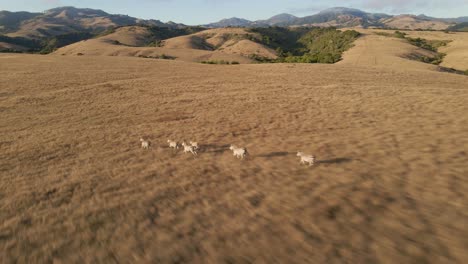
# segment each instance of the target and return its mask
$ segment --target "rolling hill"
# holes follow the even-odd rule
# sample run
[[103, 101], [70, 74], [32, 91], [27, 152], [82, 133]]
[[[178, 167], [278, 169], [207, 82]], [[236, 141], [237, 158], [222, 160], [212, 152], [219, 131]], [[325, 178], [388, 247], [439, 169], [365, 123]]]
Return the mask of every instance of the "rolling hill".
[[[334, 63], [341, 60], [342, 52], [348, 50], [344, 56], [344, 63], [361, 64], [370, 62], [388, 65], [407, 65], [412, 68], [437, 69], [437, 66], [416, 61], [425, 58], [435, 59], [439, 55], [434, 51], [420, 48], [403, 39], [385, 37], [376, 34], [390, 35], [391, 31], [372, 29], [358, 29], [363, 35], [359, 37], [351, 31], [326, 29], [286, 28], [222, 28], [203, 30], [199, 28], [193, 29], [198, 31], [192, 33], [181, 29], [177, 32], [173, 30], [167, 31], [157, 27], [129, 26], [119, 28], [111, 33], [97, 38], [81, 41], [61, 48], [55, 51], [55, 55], [116, 56], [126, 56], [156, 58], [164, 57], [189, 62], [216, 61], [234, 61], [242, 63], [267, 62], [287, 62], [291, 63], [302, 62]], [[466, 40], [468, 36], [464, 33], [453, 33], [449, 34], [439, 31], [403, 31], [411, 38], [419, 38], [430, 41], [441, 41], [448, 42], [447, 46], [441, 47], [439, 51], [446, 54], [439, 66], [465, 71], [468, 67], [468, 59], [465, 52], [468, 48]], [[335, 48], [330, 45], [330, 41], [336, 44]]]
[[276, 52], [273, 50], [259, 43], [262, 37], [260, 34], [251, 32], [242, 28], [222, 28], [218, 29], [212, 29], [203, 31], [193, 34], [170, 39], [162, 41], [162, 47], [171, 48], [183, 48], [218, 51], [231, 54], [236, 54], [248, 57], [254, 55], [273, 59], [277, 57]]
[[449, 28], [448, 29], [448, 30], [453, 31], [468, 32], [468, 22], [464, 22], [457, 24]]
[[244, 63], [255, 62], [281, 62], [334, 63], [341, 59], [342, 52], [352, 47], [354, 40], [359, 37], [359, 33], [352, 30], [341, 31], [333, 28], [236, 28], [218, 28], [199, 31], [192, 33], [182, 32], [178, 35], [162, 34], [163, 33], [174, 33], [174, 29], [167, 32], [160, 32], [162, 28], [134, 26], [120, 28], [109, 34], [101, 37], [83, 41], [58, 49], [54, 54], [69, 55], [101, 55], [151, 57], [155, 58], [166, 57], [185, 61], [198, 62], [232, 61]]
[[23, 21], [29, 20], [33, 18], [41, 15], [41, 13], [19, 12], [0, 11], [0, 33], [6, 33], [18, 30], [19, 27]]
[[[121, 27], [111, 34], [96, 38], [78, 42], [61, 48], [54, 52], [54, 54], [61, 55], [82, 55], [105, 56], [132, 56], [139, 57], [158, 58], [162, 56], [179, 60], [192, 62], [213, 61], [234, 61], [242, 63], [250, 63], [254, 61], [248, 57], [254, 54], [272, 58], [276, 58], [276, 53], [271, 49], [251, 40], [253, 38], [261, 38], [258, 34], [251, 33], [243, 28], [227, 28], [206, 30], [190, 34], [187, 32], [178, 36], [173, 36], [159, 32], [154, 32], [155, 28], [138, 26]], [[172, 33], [175, 31], [168, 31]]]
[[89, 39], [99, 35], [113, 30], [116, 28], [128, 25], [141, 25], [165, 28], [176, 31], [187, 27], [184, 25], [171, 22], [165, 23], [158, 20], [145, 20], [123, 15], [113, 15], [100, 10], [85, 8], [61, 7], [48, 10], [43, 13], [13, 12], [2, 11], [0, 14], [0, 42], [0, 50], [7, 51], [23, 51], [47, 53], [66, 45], [86, 39]]
[[450, 27], [454, 23], [449, 23], [442, 20], [434, 19], [430, 19], [426, 17], [411, 15], [400, 15], [396, 16], [381, 20], [381, 23], [385, 25], [390, 28], [405, 29], [413, 30], [417, 29], [432, 30], [444, 30]]

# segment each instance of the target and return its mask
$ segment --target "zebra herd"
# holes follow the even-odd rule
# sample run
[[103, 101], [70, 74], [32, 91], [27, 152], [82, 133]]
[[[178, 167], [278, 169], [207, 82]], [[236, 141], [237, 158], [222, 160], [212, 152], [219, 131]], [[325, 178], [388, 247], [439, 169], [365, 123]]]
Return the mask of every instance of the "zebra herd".
[[[198, 142], [189, 141], [188, 145], [184, 140], [180, 145], [183, 147], [183, 153], [190, 153], [196, 156], [198, 153], [199, 147]], [[233, 156], [240, 159], [244, 159], [249, 153], [245, 147], [238, 147], [234, 145], [230, 145], [229, 149], [233, 152]], [[300, 159], [300, 164], [307, 164], [310, 166], [314, 165], [315, 161], [315, 156], [311, 155], [304, 154], [303, 152], [298, 152], [297, 155]], [[176, 150], [180, 147], [177, 141], [167, 140], [169, 147]], [[150, 145], [150, 141], [140, 138], [141, 146], [144, 149], [149, 149]]]

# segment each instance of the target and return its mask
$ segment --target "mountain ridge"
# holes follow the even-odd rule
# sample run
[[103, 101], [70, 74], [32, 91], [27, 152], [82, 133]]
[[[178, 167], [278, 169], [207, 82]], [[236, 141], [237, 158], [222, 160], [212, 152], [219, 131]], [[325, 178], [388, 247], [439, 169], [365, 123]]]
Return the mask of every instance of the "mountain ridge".
[[99, 32], [114, 27], [130, 25], [143, 24], [152, 26], [171, 27], [183, 27], [186, 25], [175, 23], [164, 23], [159, 20], [151, 19], [147, 20], [120, 14], [110, 14], [100, 9], [82, 8], [78, 8], [70, 6], [64, 6], [50, 9], [40, 13], [18, 12], [0, 11], [0, 33], [12, 37], [24, 37], [34, 39], [38, 39], [46, 37], [50, 37], [67, 33], [84, 31]]
[[[164, 22], [154, 19], [142, 19], [126, 15], [110, 14], [100, 9], [84, 8], [78, 8], [71, 6], [63, 6], [50, 9], [41, 13], [20, 11], [21, 12], [0, 11], [0, 34], [12, 34], [14, 36], [33, 37], [44, 37], [44, 35], [56, 35], [65, 32], [81, 30], [101, 30], [111, 27], [140, 24], [167, 27], [183, 27], [187, 25], [173, 22]], [[468, 22], [468, 16], [453, 18], [435, 18], [423, 14], [417, 15], [408, 14], [392, 15], [381, 13], [369, 13], [359, 9], [343, 7], [332, 7], [311, 15], [299, 17], [287, 13], [283, 13], [264, 19], [253, 21], [238, 17], [226, 18], [216, 22], [200, 25], [208, 28], [231, 27], [257, 27], [280, 26], [320, 26], [351, 27], [356, 26], [365, 27], [394, 28], [395, 24], [402, 25], [402, 29], [415, 29], [419, 26], [424, 29], [444, 30], [459, 23]], [[412, 18], [412, 21], [387, 24], [385, 20], [401, 18]], [[58, 29], [62, 27], [63, 31], [54, 32], [53, 28]], [[24, 32], [29, 30], [36, 31], [29, 34]], [[23, 28], [27, 28], [15, 35], [15, 33]], [[425, 22], [436, 23], [434, 25]]]
[[[343, 7], [333, 7], [321, 11], [315, 14], [302, 17], [297, 17], [290, 14], [284, 13], [277, 15], [265, 20], [260, 20], [252, 21], [241, 18], [235, 18], [244, 21], [242, 27], [271, 26], [323, 26], [350, 27], [359, 26], [363, 27], [394, 28], [394, 23], [389, 25], [385, 24], [385, 20], [390, 19], [396, 19], [402, 17], [411, 17], [414, 19], [401, 27], [404, 29], [442, 30], [459, 23], [468, 22], [468, 17], [446, 18], [437, 18], [424, 15], [401, 14], [399, 15], [390, 15], [383, 13], [371, 13], [363, 11], [359, 9]], [[219, 22], [202, 25], [208, 27], [213, 28], [220, 27]], [[289, 19], [273, 22], [274, 18], [281, 15]], [[224, 21], [222, 27], [231, 26], [240, 26], [226, 23], [230, 21]], [[431, 21], [435, 25], [425, 23]]]

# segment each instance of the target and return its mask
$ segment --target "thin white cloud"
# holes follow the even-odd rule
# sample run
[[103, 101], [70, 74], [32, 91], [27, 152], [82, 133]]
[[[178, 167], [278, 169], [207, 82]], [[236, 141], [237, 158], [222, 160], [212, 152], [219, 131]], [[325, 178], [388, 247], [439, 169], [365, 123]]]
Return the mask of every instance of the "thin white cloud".
[[455, 10], [465, 12], [468, 16], [468, 0], [447, 0], [443, 1], [439, 0], [356, 0], [352, 1], [346, 0], [331, 0], [326, 2], [316, 2], [310, 5], [305, 6], [301, 8], [295, 7], [290, 8], [287, 12], [300, 15], [308, 15], [313, 14], [325, 9], [338, 6], [356, 8], [371, 12], [382, 12], [394, 14], [409, 13], [428, 12], [443, 13], [444, 11]]
[[374, 10], [378, 10], [390, 12], [395, 13], [410, 12], [414, 10], [448, 9], [455, 8], [464, 8], [468, 13], [468, 0], [449, 0], [445, 1], [435, 0], [388, 0], [384, 1], [378, 0], [364, 0], [362, 3], [362, 8], [368, 8]]

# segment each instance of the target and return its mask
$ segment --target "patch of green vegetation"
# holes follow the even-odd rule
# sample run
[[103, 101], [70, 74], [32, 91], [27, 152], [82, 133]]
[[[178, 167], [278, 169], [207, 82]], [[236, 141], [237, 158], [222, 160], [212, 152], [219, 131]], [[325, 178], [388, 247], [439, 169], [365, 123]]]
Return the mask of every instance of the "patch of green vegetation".
[[[39, 51], [41, 46], [41, 42], [37, 40], [34, 40], [21, 37], [9, 37], [4, 35], [0, 35], [0, 42], [3, 42], [12, 44], [24, 47], [26, 48], [28, 52], [35, 52]], [[10, 52], [8, 51], [17, 52], [22, 52], [17, 50], [11, 49], [6, 49], [2, 51], [5, 52]]]
[[140, 55], [137, 57], [144, 58], [161, 59], [171, 60], [175, 60], [177, 57], [167, 55], [163, 54], [159, 55], [151, 56], [142, 55]]
[[206, 64], [214, 64], [231, 65], [235, 65], [240, 64], [239, 62], [235, 61], [216, 60], [208, 60], [206, 61], [202, 61], [199, 63]]
[[451, 31], [464, 32], [468, 32], [468, 22], [461, 22], [463, 23], [459, 23], [447, 29], [447, 31]]
[[450, 40], [428, 40], [420, 38], [414, 38], [406, 37], [405, 39], [411, 44], [424, 49], [435, 52], [436, 54], [435, 56], [431, 57], [424, 56], [420, 56], [418, 60], [422, 62], [437, 65], [441, 64], [443, 60], [446, 55], [445, 53], [438, 52], [438, 48], [445, 46], [452, 41]]
[[[58, 48], [77, 42], [83, 40], [91, 38], [93, 35], [87, 32], [72, 32], [74, 33], [69, 33], [55, 36], [47, 38], [37, 39], [31, 39], [20, 37], [11, 37], [0, 35], [0, 41], [8, 43], [25, 47], [27, 50], [24, 52], [33, 53], [47, 54], [54, 51]], [[12, 50], [12, 52], [17, 52], [19, 51]]]
[[151, 41], [148, 45], [147, 43], [147, 47], [161, 47], [163, 42], [161, 41], [163, 40], [155, 40]]
[[437, 52], [439, 47], [445, 46], [452, 41], [448, 40], [428, 40], [420, 38], [414, 38], [406, 37], [405, 39], [411, 44], [419, 47], [424, 49], [432, 51]]
[[0, 53], [22, 53], [24, 52], [19, 50], [13, 49], [9, 49], [10, 48], [6, 49], [0, 49]]
[[450, 40], [430, 40], [419, 38], [414, 38], [408, 37], [406, 33], [399, 31], [395, 31], [394, 33], [380, 32], [373, 32], [377, 35], [390, 37], [394, 37], [398, 38], [405, 39], [411, 44], [427, 50], [437, 52], [438, 48], [442, 47], [443, 46], [448, 46], [446, 45], [452, 41]]
[[[310, 29], [304, 28], [296, 28], [274, 27], [269, 27], [265, 28], [254, 28], [250, 29], [251, 32], [260, 34], [262, 39], [259, 41], [263, 44], [278, 51], [280, 55], [288, 53], [295, 55], [300, 55], [296, 52], [305, 46], [297, 41], [308, 32], [310, 31]], [[258, 40], [252, 37], [252, 41], [258, 42]]]
[[305, 54], [301, 56], [308, 62], [329, 63], [334, 63], [341, 60], [342, 53], [352, 47], [354, 40], [361, 34], [353, 30], [341, 31], [331, 28], [316, 28], [307, 33], [299, 40], [306, 48], [302, 50]]
[[73, 33], [69, 33], [55, 36], [47, 39], [43, 41], [41, 45], [42, 47], [40, 51], [41, 54], [47, 54], [52, 52], [59, 48], [79, 41], [89, 39], [93, 37], [93, 34], [92, 34], [88, 32], [71, 32]]
[[404, 39], [413, 45], [436, 53], [436, 55], [432, 57], [417, 55], [409, 56], [408, 58], [431, 64], [438, 65], [442, 63], [443, 59], [446, 55], [446, 54], [438, 52], [439, 47], [447, 46], [452, 40], [429, 40], [421, 38], [414, 38], [408, 37], [406, 33], [398, 31], [393, 32], [395, 33], [379, 32], [373, 32], [377, 35], [385, 36], [390, 37], [394, 37]]
[[101, 32], [98, 32], [94, 34], [93, 38], [97, 38], [108, 35], [114, 33], [115, 33], [116, 29], [115, 27], [110, 27], [112, 28], [109, 28]]
[[[165, 27], [151, 26], [143, 24], [137, 24], [136, 26], [146, 28], [151, 34], [147, 37], [147, 41], [145, 46], [150, 47], [160, 47], [162, 44], [162, 40], [185, 35], [191, 34], [207, 29], [202, 27], [197, 26], [193, 26], [182, 28], [173, 28]], [[118, 27], [110, 28], [105, 31], [95, 35], [95, 38], [102, 37], [111, 34], [115, 33], [117, 29], [128, 26], [120, 26]]]
[[153, 47], [160, 47], [163, 40], [180, 36], [192, 34], [206, 29], [206, 28], [194, 26], [192, 27], [178, 28], [174, 28], [162, 27], [142, 25], [137, 25], [139, 26], [147, 28], [151, 33], [148, 39], [146, 46]]
[[267, 57], [261, 56], [257, 54], [252, 54], [248, 56], [250, 57], [249, 58], [257, 62], [262, 63], [273, 63], [278, 61], [276, 59], [272, 59]]
[[438, 65], [443, 62], [443, 58], [447, 55], [443, 53], [436, 53], [438, 54], [433, 57], [423, 56], [418, 56], [417, 59], [418, 60], [425, 63], [429, 63], [431, 64]]
[[384, 32], [374, 32], [374, 34], [382, 36], [391, 37], [400, 38], [404, 39], [406, 37], [406, 33], [400, 31], [396, 31], [392, 33]]
[[250, 57], [259, 62], [303, 63], [334, 63], [340, 60], [343, 52], [349, 49], [354, 41], [360, 34], [355, 30], [340, 31], [335, 28], [291, 28], [271, 27], [269, 28], [255, 28], [250, 31], [261, 34], [262, 38], [261, 43], [276, 50], [278, 54], [279, 58], [274, 60], [254, 55]]
[[375, 34], [381, 36], [390, 37], [394, 37], [394, 34], [385, 32], [372, 32]]
[[404, 39], [406, 37], [406, 33], [398, 31], [395, 31], [394, 33], [395, 37]]
[[[80, 41], [105, 36], [114, 33], [119, 27], [109, 28], [104, 31], [91, 32], [83, 31], [79, 31], [36, 39], [31, 39], [19, 37], [11, 37], [0, 35], [0, 41], [25, 47], [27, 50], [24, 52], [33, 53], [48, 54], [61, 47]], [[160, 45], [161, 40], [165, 39], [194, 33], [206, 29], [201, 27], [172, 28], [141, 25], [137, 25], [148, 28], [152, 35], [148, 39], [148, 46], [155, 46]], [[22, 52], [15, 50], [9, 49], [5, 49], [1, 52]], [[113, 41], [115, 45], [124, 45], [117, 41]], [[44, 35], [49, 32], [44, 30]], [[57, 28], [58, 31], [61, 28]]]

